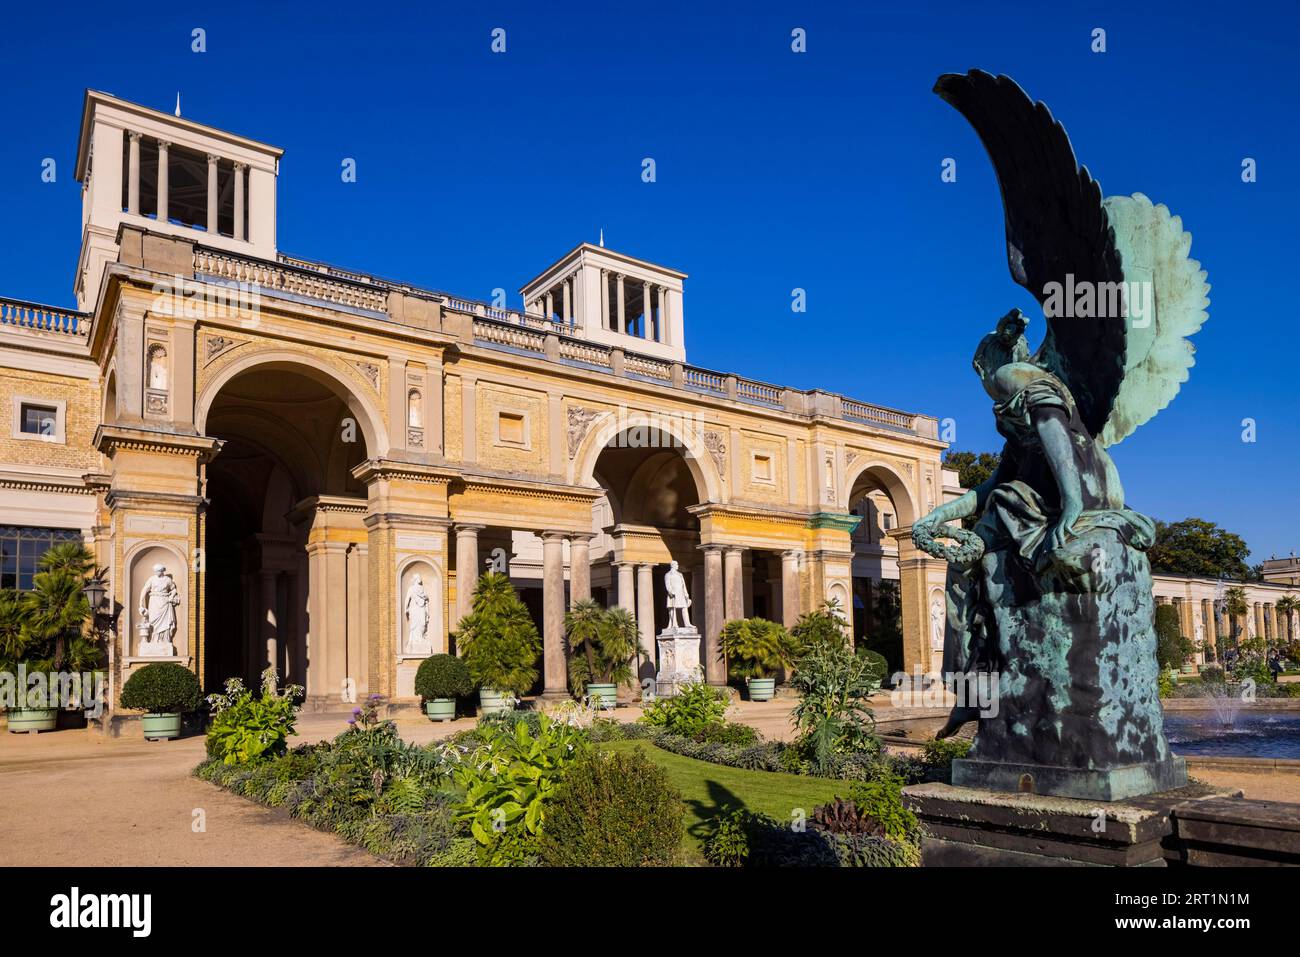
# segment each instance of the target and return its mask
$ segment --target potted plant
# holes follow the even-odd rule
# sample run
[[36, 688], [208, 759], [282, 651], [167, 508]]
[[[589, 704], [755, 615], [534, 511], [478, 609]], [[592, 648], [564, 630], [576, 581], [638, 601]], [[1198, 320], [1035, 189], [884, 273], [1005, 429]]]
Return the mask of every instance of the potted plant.
[[181, 736], [182, 714], [195, 710], [203, 698], [196, 674], [178, 663], [159, 662], [146, 665], [133, 673], [123, 685], [121, 697], [123, 707], [147, 712], [141, 719], [145, 740], [167, 740]]
[[426, 715], [433, 721], [452, 721], [456, 715], [456, 698], [466, 695], [474, 688], [473, 678], [464, 662], [455, 656], [447, 654], [436, 654], [422, 661], [415, 677], [415, 691], [423, 698]]
[[[79, 673], [93, 671], [102, 663], [103, 653], [93, 633], [86, 635], [84, 628], [91, 615], [90, 605], [83, 592], [93, 570], [93, 557], [79, 541], [66, 541], [54, 545], [42, 555], [30, 591], [0, 590], [0, 669], [15, 672], [22, 663], [29, 673], [70, 671]], [[13, 733], [36, 732], [56, 729], [60, 707], [70, 704], [36, 692], [8, 712], [8, 730]]]
[[724, 625], [719, 639], [724, 657], [728, 660], [730, 676], [747, 680], [750, 701], [768, 701], [774, 697], [776, 671], [790, 663], [791, 638], [789, 632], [779, 624], [761, 618], [734, 619]]
[[515, 701], [530, 689], [539, 676], [536, 664], [542, 649], [542, 643], [527, 608], [516, 594], [506, 575], [492, 572], [482, 576], [475, 587], [471, 612], [462, 619], [457, 630], [457, 646], [474, 682], [480, 688], [480, 712], [489, 714], [512, 710]]
[[616, 706], [618, 684], [631, 685], [633, 676], [632, 663], [638, 648], [638, 627], [634, 617], [624, 608], [603, 609], [595, 600], [587, 599], [576, 603], [565, 619], [566, 634], [570, 650], [569, 675], [571, 686], [576, 692], [579, 688], [596, 708], [611, 709]]

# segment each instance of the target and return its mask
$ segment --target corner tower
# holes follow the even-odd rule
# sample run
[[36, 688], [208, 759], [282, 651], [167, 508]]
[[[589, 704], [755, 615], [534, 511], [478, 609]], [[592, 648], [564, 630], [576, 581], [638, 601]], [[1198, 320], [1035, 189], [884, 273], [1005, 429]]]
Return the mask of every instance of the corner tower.
[[92, 311], [97, 303], [105, 264], [118, 260], [118, 229], [125, 224], [194, 239], [198, 232], [204, 245], [217, 249], [272, 260], [276, 258], [276, 180], [281, 149], [89, 89], [84, 100], [75, 177], [83, 186], [82, 243], [74, 284], [79, 310]]

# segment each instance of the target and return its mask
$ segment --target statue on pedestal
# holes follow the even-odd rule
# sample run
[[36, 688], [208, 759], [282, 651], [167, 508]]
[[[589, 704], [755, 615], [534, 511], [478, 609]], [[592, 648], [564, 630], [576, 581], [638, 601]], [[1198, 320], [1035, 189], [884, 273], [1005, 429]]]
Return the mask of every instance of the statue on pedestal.
[[428, 634], [430, 598], [422, 583], [422, 576], [416, 572], [406, 594], [404, 604], [404, 610], [408, 625], [405, 651], [406, 655], [432, 655], [432, 644]]
[[163, 564], [154, 564], [153, 575], [145, 582], [139, 595], [137, 632], [140, 640], [137, 651], [139, 657], [173, 657], [175, 652], [172, 640], [177, 628], [176, 610], [181, 600], [177, 586]]
[[[1145, 551], [1154, 542], [1154, 521], [1128, 508], [1115, 465], [1107, 451], [1170, 403], [1194, 362], [1189, 337], [1205, 322], [1208, 286], [1179, 219], [1141, 195], [1102, 198], [1099, 186], [1077, 162], [1065, 132], [1042, 103], [1034, 104], [1010, 78], [974, 72], [941, 76], [934, 91], [970, 120], [991, 156], [1001, 185], [1010, 271], [1042, 304], [1048, 326], [1041, 346], [1032, 353], [1024, 335], [1029, 320], [1014, 308], [980, 342], [972, 360], [1006, 443], [992, 478], [913, 523], [912, 536], [918, 548], [949, 561], [942, 673], [959, 698], [941, 737], [974, 719], [980, 722], [970, 756], [954, 763], [953, 784], [1111, 801], [1186, 784], [1185, 763], [1169, 751], [1158, 694], [1151, 574]], [[975, 706], [963, 693], [992, 677], [997, 707]], [[974, 531], [946, 524], [974, 517]]]
[[[667, 595], [668, 631], [674, 631], [679, 628], [694, 630], [689, 614], [691, 602], [687, 589], [685, 578], [678, 569], [678, 561], [671, 561], [669, 570], [665, 575], [665, 587]], [[682, 624], [678, 624], [679, 612]]]

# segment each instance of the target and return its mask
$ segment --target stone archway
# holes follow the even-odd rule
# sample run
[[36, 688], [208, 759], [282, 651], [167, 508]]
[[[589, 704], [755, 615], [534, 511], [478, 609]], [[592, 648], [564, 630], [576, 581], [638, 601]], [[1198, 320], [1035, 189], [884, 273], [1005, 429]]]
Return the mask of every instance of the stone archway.
[[866, 459], [846, 474], [844, 508], [861, 518], [852, 536], [853, 556], [852, 566], [853, 624], [855, 639], [884, 654], [893, 669], [908, 670], [917, 665], [928, 671], [931, 660], [931, 594], [935, 577], [935, 561], [917, 552], [910, 540], [910, 526], [920, 516], [916, 498], [908, 479], [895, 464], [879, 459]]
[[206, 572], [201, 583], [204, 595], [205, 675], [213, 688], [234, 674], [252, 682], [271, 663], [283, 679], [306, 686], [310, 703], [321, 704], [353, 699], [368, 689], [366, 488], [353, 471], [371, 456], [372, 442], [386, 442], [382, 419], [358, 388], [334, 369], [273, 354], [247, 357], [224, 368], [199, 394], [195, 420], [208, 436], [222, 441], [221, 452], [204, 468], [203, 481], [208, 504], [205, 525]]

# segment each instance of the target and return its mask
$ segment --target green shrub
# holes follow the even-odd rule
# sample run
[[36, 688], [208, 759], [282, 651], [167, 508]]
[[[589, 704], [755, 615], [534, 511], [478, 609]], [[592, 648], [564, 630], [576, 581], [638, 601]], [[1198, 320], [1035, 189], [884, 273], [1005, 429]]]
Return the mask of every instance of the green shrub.
[[871, 817], [880, 824], [884, 836], [899, 841], [913, 840], [919, 835], [919, 825], [914, 814], [902, 804], [902, 793], [903, 781], [898, 778], [883, 778], [878, 780], [861, 782], [852, 787], [850, 795], [861, 814]]
[[824, 772], [834, 755], [879, 750], [873, 713], [868, 704], [869, 697], [879, 686], [873, 661], [856, 654], [845, 645], [826, 644], [817, 647], [797, 661], [791, 683], [801, 696], [791, 715], [798, 733], [798, 743], [802, 751]]
[[714, 866], [735, 867], [834, 867], [839, 863], [831, 841], [816, 829], [796, 830], [766, 815], [752, 812], [742, 808], [716, 817], [703, 845], [704, 858]]
[[1182, 635], [1178, 608], [1172, 604], [1159, 604], [1155, 606], [1154, 621], [1157, 643], [1157, 660], [1161, 669], [1180, 669], [1194, 652], [1194, 642]]
[[155, 714], [195, 711], [203, 700], [197, 676], [189, 669], [177, 663], [167, 662], [157, 662], [148, 664], [131, 674], [122, 687], [121, 700], [123, 707]]
[[582, 730], [540, 714], [534, 734], [526, 722], [517, 722], [512, 726], [487, 724], [475, 729], [483, 743], [460, 762], [455, 772], [456, 782], [465, 794], [457, 809], [458, 820], [464, 823], [479, 845], [480, 861], [492, 865], [536, 864], [549, 801], [558, 786], [565, 767], [581, 756], [590, 746]]
[[493, 572], [480, 577], [474, 591], [471, 613], [465, 616], [458, 625], [457, 637], [458, 647], [476, 685], [520, 697], [530, 689], [538, 677], [537, 662], [542, 650], [542, 643], [528, 609], [518, 597], [507, 575]]
[[1200, 673], [1200, 679], [1203, 684], [1223, 684], [1226, 680], [1226, 676], [1223, 668], [1216, 666], [1206, 666], [1201, 668]]
[[781, 668], [792, 662], [792, 638], [783, 626], [771, 621], [756, 617], [728, 621], [723, 626], [720, 636], [720, 648], [729, 665], [729, 676], [734, 679], [771, 677]]
[[882, 685], [889, 673], [887, 660], [882, 654], [869, 648], [864, 645], [857, 648], [855, 652], [858, 656], [867, 660], [871, 665], [871, 672], [875, 679], [878, 687]]
[[437, 699], [453, 699], [465, 696], [475, 689], [469, 669], [463, 661], [453, 655], [445, 654], [436, 654], [422, 661], [417, 671], [415, 679], [415, 692], [426, 701]]
[[848, 647], [850, 640], [847, 621], [837, 599], [829, 599], [820, 608], [802, 615], [790, 631], [794, 656], [798, 658], [824, 647]]
[[1171, 698], [1175, 696], [1178, 683], [1174, 673], [1167, 669], [1162, 668], [1158, 675], [1157, 688], [1159, 697], [1163, 699]]
[[952, 737], [944, 739], [933, 739], [925, 742], [922, 749], [922, 762], [926, 770], [946, 779], [950, 778], [952, 762], [956, 759], [966, 758], [972, 745], [971, 741], [965, 739]]
[[662, 728], [669, 733], [686, 737], [693, 737], [709, 725], [723, 722], [728, 707], [724, 692], [703, 682], [692, 682], [682, 686], [677, 695], [671, 698], [658, 698], [647, 707], [639, 720], [644, 724]]
[[753, 814], [745, 809], [737, 809], [713, 819], [712, 830], [703, 843], [702, 850], [704, 857], [711, 865], [722, 867], [743, 867], [750, 857], [749, 831]]
[[758, 743], [762, 737], [753, 727], [743, 724], [728, 722], [716, 722], [705, 725], [693, 736], [696, 741], [746, 747]]
[[589, 683], [622, 684], [631, 686], [633, 677], [632, 663], [638, 652], [639, 636], [637, 621], [626, 609], [619, 607], [604, 609], [593, 599], [578, 601], [565, 617], [566, 640], [569, 646], [569, 681], [574, 694], [582, 694]]
[[237, 679], [227, 679], [224, 694], [210, 695], [207, 700], [213, 712], [206, 739], [207, 754], [228, 764], [245, 764], [283, 755], [287, 748], [287, 741], [294, 731], [299, 703], [303, 690], [300, 686], [290, 685], [278, 691], [276, 670], [272, 667], [264, 671], [260, 698], [255, 696]]
[[547, 809], [540, 847], [541, 863], [548, 866], [615, 867], [670, 866], [676, 861], [684, 827], [684, 808], [681, 795], [671, 785], [665, 771], [638, 750], [629, 753], [590, 752], [565, 769], [564, 776]]
[[840, 834], [832, 836], [832, 846], [841, 867], [920, 867], [919, 847], [912, 841], [899, 841], [875, 835], [851, 834]]

